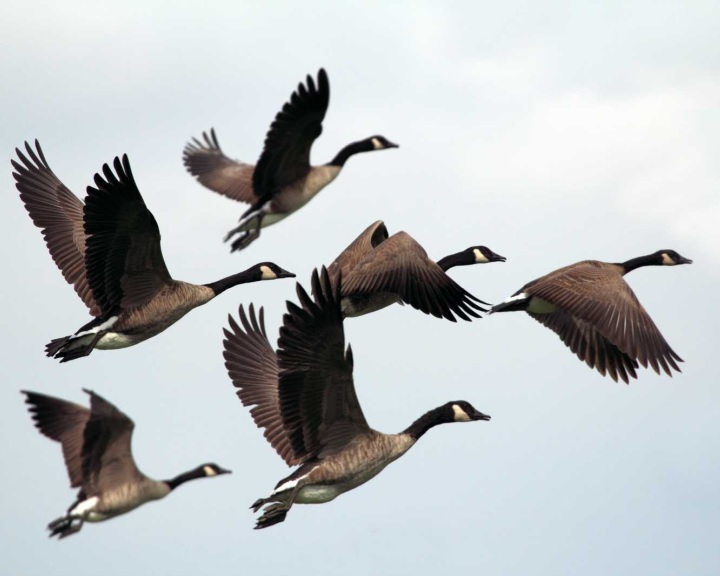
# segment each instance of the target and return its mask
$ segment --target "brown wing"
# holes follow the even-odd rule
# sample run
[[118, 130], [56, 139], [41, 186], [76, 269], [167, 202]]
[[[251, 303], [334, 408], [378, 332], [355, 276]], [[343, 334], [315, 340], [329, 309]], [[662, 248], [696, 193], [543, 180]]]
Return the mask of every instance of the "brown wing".
[[253, 187], [260, 203], [270, 199], [277, 191], [307, 175], [310, 169], [310, 150], [315, 140], [322, 133], [322, 123], [328, 107], [330, 94], [328, 77], [324, 69], [320, 69], [318, 73], [317, 85], [311, 76], [307, 75], [306, 84], [301, 83], [274, 119], [266, 136], [264, 147], [255, 169], [253, 177]]
[[[659, 374], [661, 368], [670, 376], [671, 368], [680, 371], [676, 361], [683, 361], [670, 347], [621, 274], [621, 268], [617, 265], [594, 261], [584, 261], [575, 265], [558, 270], [525, 286], [522, 291], [552, 303], [574, 318], [585, 322], [596, 332], [597, 336], [589, 336], [588, 329], [580, 325], [586, 332], [581, 337], [587, 349], [584, 360], [595, 355], [608, 353], [609, 345], [616, 347], [618, 352], [628, 356], [622, 364], [627, 368], [628, 360], [636, 360], [644, 367], [650, 366]], [[573, 337], [573, 327], [567, 322], [550, 320], [547, 326], [557, 332], [563, 340]], [[615, 353], [615, 368], [621, 368]]]
[[214, 129], [211, 129], [210, 134], [203, 132], [203, 142], [194, 137], [185, 147], [183, 154], [183, 162], [186, 168], [201, 184], [210, 189], [234, 200], [254, 204], [257, 200], [252, 187], [254, 166], [231, 159], [225, 155], [221, 149]]
[[357, 264], [369, 255], [375, 248], [388, 239], [389, 234], [382, 220], [378, 220], [369, 226], [349, 245], [343, 251], [332, 263], [328, 268], [328, 272], [332, 282], [336, 279], [339, 273], [342, 273], [343, 277], [347, 278]]
[[85, 233], [89, 236], [86, 242], [86, 265], [88, 280], [96, 301], [107, 315], [118, 307], [127, 309], [145, 304], [171, 279], [162, 255], [159, 229], [155, 218], [147, 208], [134, 181], [128, 159], [125, 154], [121, 163], [119, 157], [114, 160], [115, 174], [106, 163], [103, 167], [104, 180], [100, 174], [95, 175], [96, 188], [88, 187], [84, 211]]
[[314, 301], [298, 283], [297, 290], [300, 306], [288, 302], [288, 312], [284, 317], [278, 344], [278, 363], [280, 370], [279, 392], [281, 412], [287, 433], [296, 456], [305, 460], [337, 453], [358, 436], [371, 433], [356, 395], [352, 378], [353, 362], [350, 347], [346, 351], [340, 304], [339, 280], [332, 284], [324, 267], [320, 277], [315, 269], [312, 278]]
[[237, 395], [245, 406], [252, 406], [250, 413], [257, 426], [264, 429], [264, 436], [288, 465], [292, 466], [301, 462], [301, 458], [296, 458], [291, 446], [289, 438], [283, 426], [278, 397], [278, 372], [277, 357], [267, 338], [264, 322], [264, 311], [260, 308], [259, 321], [255, 314], [254, 305], [249, 306], [249, 318], [241, 304], [239, 311], [239, 320], [242, 327], [229, 315], [230, 329], [224, 329], [225, 338], [223, 342], [225, 365], [233, 385], [237, 388]]
[[85, 426], [82, 458], [83, 480], [83, 491], [88, 497], [101, 492], [111, 491], [125, 484], [143, 477], [135, 465], [131, 450], [131, 442], [134, 425], [132, 420], [108, 401], [92, 391], [83, 390], [90, 395], [90, 418]]
[[600, 333], [589, 323], [562, 311], [558, 311], [548, 314], [539, 314], [529, 313], [530, 316], [559, 335], [561, 339], [580, 360], [585, 361], [590, 368], [596, 368], [604, 377], [607, 372], [616, 383], [619, 376], [625, 383], [629, 383], [629, 377], [636, 378], [637, 361], [620, 350]]
[[83, 204], [57, 177], [49, 167], [38, 141], [35, 140], [36, 153], [26, 141], [25, 146], [28, 158], [16, 147], [17, 155], [21, 163], [11, 160], [14, 170], [13, 175], [22, 200], [34, 224], [41, 229], [48, 249], [54, 261], [61, 271], [67, 282], [73, 285], [76, 292], [95, 317], [102, 313], [95, 302], [86, 278], [84, 257], [85, 247], [85, 234], [83, 228]]
[[465, 320], [470, 320], [469, 316], [480, 317], [477, 311], [483, 312], [487, 310], [478, 304], [482, 302], [470, 294], [454, 281], [433, 261], [428, 257], [426, 252], [414, 239], [404, 232], [398, 232], [382, 243], [363, 259], [342, 279], [342, 296], [361, 296], [379, 292], [389, 292], [398, 294], [403, 301], [427, 314], [456, 321], [454, 314]]
[[37, 428], [42, 434], [51, 439], [61, 443], [65, 463], [72, 487], [78, 487], [82, 485], [83, 475], [82, 459], [83, 437], [85, 427], [90, 417], [90, 410], [83, 406], [57, 398], [34, 392], [22, 391], [26, 396], [26, 403], [30, 406], [29, 410]]

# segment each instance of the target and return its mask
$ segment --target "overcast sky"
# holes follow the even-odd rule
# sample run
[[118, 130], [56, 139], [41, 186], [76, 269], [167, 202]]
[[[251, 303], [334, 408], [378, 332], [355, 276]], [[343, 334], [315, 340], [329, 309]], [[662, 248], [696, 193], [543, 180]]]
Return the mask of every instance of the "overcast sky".
[[[254, 574], [443, 574], [464, 569], [488, 575], [715, 575], [720, 573], [720, 444], [717, 342], [720, 319], [714, 293], [720, 283], [720, 107], [720, 11], [717, 2], [392, 2], [261, 2], [69, 2], [3, 4], [0, 8], [1, 146], [6, 168], [0, 175], [4, 262], [0, 442], [4, 473], [0, 475], [2, 566], [7, 574], [112, 575], [241, 573]], [[497, 303], [535, 277], [578, 260], [593, 258], [615, 262], [669, 247], [696, 261], [691, 267], [639, 269], [626, 278], [684, 363], [673, 379], [645, 370], [628, 386], [603, 378], [575, 358], [551, 332], [520, 312], [454, 325], [399, 306], [346, 322], [346, 338], [354, 347], [356, 388], [370, 425], [386, 433], [402, 430], [421, 413], [449, 400], [466, 399], [493, 421], [435, 428], [410, 452], [369, 483], [323, 506], [295, 506], [283, 525], [256, 532], [249, 505], [289, 472], [236, 398], [222, 362], [222, 328], [240, 303], [263, 305], [273, 342], [295, 283], [287, 280], [233, 288], [160, 336], [135, 347], [61, 365], [42, 354], [48, 340], [73, 332], [90, 318], [55, 266], [17, 196], [9, 162], [15, 148], [38, 137], [53, 171], [80, 197], [103, 164], [127, 152], [141, 192], [161, 227], [165, 259], [174, 278], [204, 283], [270, 259], [307, 282], [313, 267], [330, 262], [367, 224], [382, 218], [390, 231], [407, 230], [436, 258], [480, 243], [507, 257], [507, 263], [456, 269], [451, 276], [480, 298]], [[300, 212], [265, 232], [250, 248], [232, 256], [220, 239], [245, 208], [201, 187], [184, 170], [180, 156], [187, 140], [214, 126], [227, 155], [254, 163], [270, 122], [300, 80], [326, 67], [331, 83], [330, 107], [312, 159], [323, 164], [350, 141], [381, 133], [401, 148], [353, 157], [340, 177]], [[97, 390], [135, 420], [134, 452], [141, 471], [163, 479], [210, 460], [235, 471], [233, 475], [186, 484], [168, 498], [59, 542], [48, 540], [44, 527], [74, 501], [58, 446], [35, 432], [18, 390], [22, 387], [86, 403], [81, 387]]]

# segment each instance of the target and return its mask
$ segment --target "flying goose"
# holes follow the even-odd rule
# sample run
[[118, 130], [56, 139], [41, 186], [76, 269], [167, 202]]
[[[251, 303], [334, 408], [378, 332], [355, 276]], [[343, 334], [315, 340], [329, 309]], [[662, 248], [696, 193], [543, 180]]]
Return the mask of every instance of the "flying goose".
[[670, 367], [680, 372], [676, 361], [683, 361], [672, 349], [622, 276], [642, 266], [657, 265], [669, 266], [693, 263], [673, 250], [661, 250], [648, 255], [637, 257], [621, 263], [610, 263], [592, 260], [582, 261], [552, 272], [525, 285], [507, 300], [492, 307], [489, 313], [523, 310], [539, 322], [557, 333], [566, 346], [592, 368], [596, 368], [604, 377], [607, 372], [616, 383], [619, 376], [625, 383], [629, 383], [628, 376], [635, 378], [639, 362], [645, 369], [649, 365], [660, 375], [660, 367], [672, 377]]
[[20, 162], [12, 161], [17, 188], [34, 224], [41, 229], [52, 258], [95, 318], [83, 326], [73, 335], [53, 340], [46, 346], [47, 356], [58, 358], [63, 362], [89, 355], [93, 349], [116, 349], [134, 345], [160, 333], [196, 307], [206, 303], [229, 288], [243, 283], [296, 276], [271, 262], [259, 263], [244, 271], [207, 284], [197, 285], [172, 279], [162, 256], [159, 227], [145, 204], [135, 183], [127, 156], [114, 161], [114, 171], [105, 163], [102, 175], [95, 174], [95, 188], [88, 186], [85, 204], [67, 189], [51, 170], [36, 139], [37, 154], [26, 141], [26, 156], [16, 148]]
[[220, 475], [231, 472], [213, 463], [206, 463], [168, 480], [159, 481], [146, 477], [136, 466], [131, 449], [131, 441], [134, 425], [132, 420], [111, 403], [92, 391], [84, 390], [90, 397], [90, 409], [78, 404], [31, 391], [23, 391], [37, 429], [45, 436], [61, 443], [65, 463], [72, 488], [80, 487], [77, 498], [64, 515], [49, 524], [50, 536], [67, 537], [79, 531], [85, 522], [100, 522], [128, 512], [148, 502], [163, 498], [180, 485], [190, 480]]
[[407, 303], [427, 314], [456, 321], [454, 314], [465, 320], [471, 320], [468, 316], [479, 317], [475, 310], [485, 312], [488, 310], [477, 304], [488, 304], [468, 293], [444, 272], [454, 266], [493, 262], [503, 262], [507, 259], [496, 254], [484, 246], [475, 246], [445, 257], [436, 263], [429, 258], [423, 247], [408, 234], [402, 231], [390, 236], [382, 220], [378, 220], [366, 228], [335, 260], [328, 269], [332, 280], [342, 272], [341, 294], [343, 315], [353, 317], [376, 311], [397, 302]]
[[364, 416], [353, 385], [353, 359], [350, 345], [346, 350], [340, 304], [340, 281], [333, 282], [324, 268], [320, 277], [315, 270], [312, 279], [314, 301], [298, 283], [297, 290], [300, 306], [288, 302], [288, 312], [284, 317], [276, 355], [267, 338], [262, 307], [258, 319], [251, 304], [248, 316], [240, 305], [239, 324], [229, 316], [230, 329], [225, 329], [224, 350], [225, 364], [238, 396], [244, 405], [253, 406], [250, 412], [257, 426], [265, 429], [264, 436], [289, 466], [300, 465], [290, 476], [279, 481], [271, 495], [257, 500], [251, 507], [256, 512], [268, 503], [254, 528], [265, 528], [283, 521], [293, 503], [324, 503], [368, 481], [411, 448], [424, 433], [438, 424], [491, 419], [464, 401], [453, 401], [427, 412], [399, 434], [384, 434], [370, 428]]
[[278, 222], [302, 207], [337, 177], [347, 160], [354, 154], [399, 147], [378, 134], [349, 144], [340, 150], [329, 163], [318, 166], [310, 166], [310, 149], [322, 132], [322, 123], [328, 107], [330, 93], [328, 77], [324, 69], [319, 69], [317, 82], [308, 74], [306, 84], [300, 83], [273, 121], [266, 136], [263, 150], [255, 166], [230, 159], [221, 150], [214, 128], [208, 134], [203, 132], [203, 142], [195, 138], [184, 148], [183, 161], [188, 171], [203, 185], [234, 200], [250, 204], [249, 208], [242, 214], [238, 225], [226, 235], [225, 242], [240, 234], [231, 244], [232, 251], [241, 250], [260, 236], [260, 229]]

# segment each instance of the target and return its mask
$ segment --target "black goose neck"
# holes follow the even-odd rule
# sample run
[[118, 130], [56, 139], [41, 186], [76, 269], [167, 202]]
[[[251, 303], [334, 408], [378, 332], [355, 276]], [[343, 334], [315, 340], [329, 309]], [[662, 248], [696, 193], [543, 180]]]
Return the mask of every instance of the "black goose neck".
[[351, 143], [340, 150], [329, 164], [333, 166], [343, 167], [346, 161], [353, 155], [359, 153], [371, 151], [374, 149], [372, 142], [365, 140]]
[[636, 257], [619, 264], [623, 269], [625, 274], [626, 274], [640, 267], [652, 265], [661, 265], [662, 263], [661, 259], [659, 259], [657, 254], [650, 254], [644, 256]]
[[459, 252], [444, 257], [436, 262], [444, 272], [453, 267], [471, 264], [474, 262], [468, 262], [467, 256], [465, 252]]
[[421, 416], [410, 425], [403, 433], [408, 435], [417, 440], [425, 434], [428, 430], [437, 425], [452, 421], [452, 417], [447, 414], [447, 406], [442, 406], [429, 411]]
[[169, 480], [164, 480], [165, 484], [167, 484], [171, 491], [186, 482], [192, 480], [205, 477], [206, 476], [202, 468], [197, 468], [181, 474]]
[[216, 296], [228, 289], [240, 284], [253, 282], [261, 280], [261, 274], [258, 273], [254, 267], [249, 269], [207, 284], [204, 284], [213, 291]]

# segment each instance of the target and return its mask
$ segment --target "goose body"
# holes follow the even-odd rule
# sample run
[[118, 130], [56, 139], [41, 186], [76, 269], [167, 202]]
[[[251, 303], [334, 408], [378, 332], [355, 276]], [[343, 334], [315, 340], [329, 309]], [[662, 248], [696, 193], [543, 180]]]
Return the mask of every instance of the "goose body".
[[148, 477], [138, 470], [132, 455], [131, 442], [134, 424], [130, 418], [98, 394], [85, 390], [90, 397], [90, 408], [36, 392], [23, 391], [36, 426], [43, 435], [61, 443], [66, 466], [72, 487], [79, 488], [77, 498], [64, 515], [49, 524], [50, 536], [66, 537], [79, 531], [85, 522], [101, 522], [128, 512], [150, 501], [162, 499], [178, 486], [190, 480], [224, 474], [230, 471], [211, 463], [201, 465], [170, 480], [156, 480]]
[[132, 346], [160, 333], [195, 308], [206, 303], [227, 289], [243, 283], [295, 276], [271, 262], [259, 263], [244, 271], [211, 283], [198, 285], [172, 279], [163, 258], [158, 225], [145, 204], [135, 183], [127, 156], [114, 161], [114, 171], [106, 164], [101, 175], [95, 174], [95, 187], [88, 187], [85, 204], [53, 174], [36, 140], [36, 150], [25, 144], [27, 156], [16, 148], [19, 161], [12, 160], [17, 188], [34, 224], [41, 228], [51, 255], [68, 282], [72, 284], [94, 318], [72, 335], [53, 340], [46, 347], [46, 355], [68, 361], [90, 354], [94, 348], [115, 349]]
[[373, 312], [395, 303], [406, 303], [427, 314], [455, 321], [456, 315], [465, 320], [478, 316], [478, 312], [488, 311], [480, 304], [487, 304], [469, 293], [447, 275], [446, 271], [455, 266], [504, 261], [504, 257], [497, 255], [485, 246], [474, 246], [460, 252], [446, 256], [436, 263], [429, 258], [424, 248], [408, 234], [402, 231], [390, 236], [383, 221], [378, 220], [366, 228], [335, 260], [328, 268], [332, 280], [342, 273], [341, 295], [343, 315], [353, 317]]
[[237, 226], [228, 233], [225, 240], [238, 236], [231, 244], [232, 251], [243, 249], [259, 236], [261, 228], [274, 224], [301, 208], [337, 177], [348, 159], [355, 154], [398, 147], [380, 134], [349, 144], [340, 150], [329, 163], [318, 166], [310, 166], [310, 151], [315, 140], [322, 132], [322, 124], [328, 107], [330, 93], [328, 77], [324, 69], [319, 69], [317, 81], [308, 75], [305, 84], [301, 83], [274, 119], [266, 136], [264, 147], [256, 166], [236, 161], [226, 156], [221, 149], [214, 128], [209, 134], [204, 132], [202, 141], [195, 138], [185, 146], [183, 157], [186, 168], [203, 185], [234, 200], [250, 204], [249, 208], [243, 213]]
[[369, 428], [356, 395], [352, 378], [353, 360], [350, 347], [345, 348], [339, 278], [332, 281], [324, 268], [320, 276], [315, 270], [312, 280], [313, 300], [299, 284], [297, 290], [300, 306], [290, 303], [281, 328], [277, 354], [271, 347], [266, 335], [262, 308], [258, 317], [251, 305], [248, 315], [240, 306], [238, 323], [230, 316], [230, 328], [225, 330], [224, 357], [229, 375], [243, 404], [251, 407], [251, 416], [273, 447], [289, 466], [301, 466], [289, 476], [280, 480], [269, 497], [258, 499], [252, 506], [255, 512], [266, 506], [255, 528], [265, 528], [283, 521], [293, 503], [324, 503], [368, 481], [409, 450], [426, 431], [438, 424], [490, 419], [465, 401], [449, 402], [424, 414], [400, 434], [385, 434]]
[[608, 374], [616, 381], [620, 378], [628, 384], [629, 377], [637, 378], [636, 370], [641, 365], [646, 368], [650, 366], [659, 374], [661, 369], [671, 377], [671, 368], [680, 372], [677, 362], [683, 361], [669, 345], [624, 278], [625, 274], [640, 267], [652, 265], [668, 266], [693, 263], [673, 250], [662, 250], [620, 263], [611, 263], [593, 260], [582, 261], [559, 269], [528, 283], [505, 301], [492, 307], [490, 313], [512, 311], [525, 311], [540, 323], [554, 331], [578, 357], [603, 375]]

